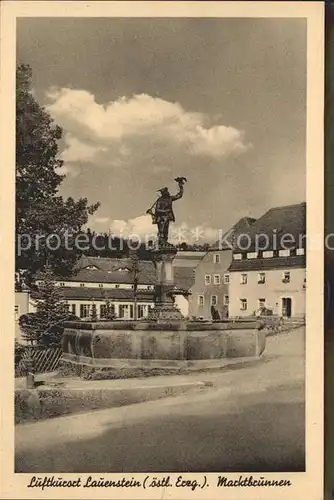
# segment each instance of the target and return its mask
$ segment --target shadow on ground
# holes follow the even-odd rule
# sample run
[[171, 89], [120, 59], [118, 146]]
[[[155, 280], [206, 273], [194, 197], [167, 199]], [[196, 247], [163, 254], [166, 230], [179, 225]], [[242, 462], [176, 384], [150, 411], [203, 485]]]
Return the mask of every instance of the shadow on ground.
[[[188, 406], [184, 400], [177, 405], [166, 406], [165, 410], [151, 411], [141, 415], [139, 405], [128, 407], [127, 411], [134, 416], [121, 422], [113, 420], [111, 410], [110, 421], [104, 422], [104, 428], [93, 438], [65, 442], [50, 446], [47, 442], [29, 450], [29, 453], [21, 453], [18, 446], [15, 463], [15, 472], [62, 473], [75, 473], [150, 472], [297, 472], [305, 471], [305, 452], [304, 433], [305, 421], [304, 392], [300, 385], [276, 387], [272, 390], [219, 400], [219, 391], [215, 400], [191, 401]], [[78, 426], [80, 426], [80, 416], [78, 416]]]

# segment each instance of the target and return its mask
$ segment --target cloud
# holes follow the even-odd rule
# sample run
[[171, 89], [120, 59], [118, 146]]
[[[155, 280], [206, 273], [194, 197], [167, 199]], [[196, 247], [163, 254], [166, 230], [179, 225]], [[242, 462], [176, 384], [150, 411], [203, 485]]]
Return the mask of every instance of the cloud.
[[82, 162], [99, 167], [103, 167], [133, 170], [144, 169], [159, 175], [161, 172], [191, 168], [204, 167], [211, 161], [222, 161], [231, 156], [245, 152], [250, 147], [245, 141], [243, 132], [229, 126], [217, 122], [217, 116], [212, 118], [202, 113], [187, 111], [180, 104], [144, 94], [122, 97], [114, 101], [99, 105], [93, 94], [86, 91], [67, 88], [53, 88], [48, 91], [46, 108], [64, 130], [64, 148], [62, 152], [62, 158], [67, 166]]
[[[126, 238], [139, 239], [145, 243], [155, 238], [157, 231], [157, 226], [152, 224], [152, 218], [148, 215], [143, 215], [127, 220], [112, 220], [105, 217], [91, 217], [88, 225], [92, 228], [96, 227], [99, 231], [108, 231], [118, 237]], [[206, 225], [192, 226], [184, 222], [180, 224], [171, 224], [169, 241], [175, 244], [185, 242], [196, 244], [210, 243], [219, 239], [219, 230]]]

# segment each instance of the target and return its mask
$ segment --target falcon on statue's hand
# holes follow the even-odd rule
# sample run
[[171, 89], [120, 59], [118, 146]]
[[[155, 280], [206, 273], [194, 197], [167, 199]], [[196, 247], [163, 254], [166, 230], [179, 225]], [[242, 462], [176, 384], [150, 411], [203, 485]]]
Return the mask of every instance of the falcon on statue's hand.
[[178, 184], [185, 184], [183, 183], [187, 182], [187, 178], [185, 177], [178, 177], [174, 179]]

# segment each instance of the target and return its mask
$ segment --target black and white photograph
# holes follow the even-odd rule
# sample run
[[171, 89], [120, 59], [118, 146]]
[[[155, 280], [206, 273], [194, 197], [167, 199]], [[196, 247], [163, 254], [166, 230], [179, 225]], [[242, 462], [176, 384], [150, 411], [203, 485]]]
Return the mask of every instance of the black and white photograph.
[[[199, 15], [199, 2], [180, 2], [183, 14], [178, 14], [177, 2], [152, 2], [152, 15], [147, 2], [137, 2], [147, 9], [135, 16], [136, 2], [120, 2], [113, 12], [114, 1], [87, 12], [84, 2], [56, 2], [56, 15], [47, 14], [46, 2], [40, 2], [42, 14], [29, 15], [29, 2], [22, 2], [24, 15], [16, 14], [13, 55], [10, 65], [13, 94], [7, 103], [15, 114], [5, 124], [15, 140], [11, 178], [13, 200], [8, 223], [15, 227], [6, 287], [13, 292], [7, 342], [6, 366], [12, 366], [10, 393], [13, 424], [11, 473], [20, 480], [24, 498], [56, 498], [69, 492], [72, 498], [163, 498], [220, 498], [224, 496], [267, 498], [273, 493], [280, 499], [302, 490], [303, 477], [313, 492], [321, 490], [319, 415], [322, 389], [310, 386], [321, 382], [321, 258], [317, 259], [323, 247], [321, 201], [322, 191], [321, 112], [310, 118], [322, 98], [321, 49], [310, 42], [312, 25], [321, 32], [321, 4], [277, 6], [274, 14], [246, 15], [230, 6], [234, 15], [214, 14], [214, 3], [208, 2], [210, 14]], [[319, 475], [317, 486], [311, 486], [310, 472]], [[246, 2], [261, 11], [259, 2]], [[319, 76], [319, 93], [313, 85]], [[314, 459], [308, 459], [312, 442]]]

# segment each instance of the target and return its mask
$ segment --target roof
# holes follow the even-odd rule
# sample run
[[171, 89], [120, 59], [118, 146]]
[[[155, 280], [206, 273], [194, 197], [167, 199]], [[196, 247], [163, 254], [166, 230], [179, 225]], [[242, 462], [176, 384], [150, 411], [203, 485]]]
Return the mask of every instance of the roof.
[[290, 256], [288, 257], [276, 257], [264, 259], [264, 258], [251, 259], [233, 260], [228, 270], [231, 272], [238, 271], [264, 271], [273, 269], [302, 268], [306, 267], [306, 260], [305, 256]]
[[[262, 250], [277, 250], [283, 248], [294, 248], [299, 246], [304, 246], [304, 240], [302, 237], [306, 235], [306, 202], [297, 204], [272, 208], [261, 217], [252, 223], [244, 235], [239, 234], [239, 238], [234, 243], [234, 251], [239, 252], [251, 251], [255, 249], [255, 245], [257, 242], [257, 249]], [[292, 235], [293, 241], [289, 243], [287, 238], [283, 240], [284, 235]], [[300, 245], [299, 242], [303, 243]]]
[[[109, 299], [118, 300], [134, 300], [134, 290], [130, 289], [107, 289], [91, 288], [87, 287], [83, 288], [77, 287], [63, 287], [59, 290], [64, 299], [69, 300], [101, 300], [101, 301]], [[137, 300], [142, 301], [154, 301], [154, 293], [149, 291], [141, 290], [137, 290]], [[32, 293], [32, 298], [34, 298], [35, 293]]]
[[[124, 258], [120, 259], [116, 258], [106, 258], [90, 257], [82, 256], [77, 263], [77, 272], [74, 272], [71, 276], [59, 278], [59, 280], [64, 282], [68, 281], [72, 282], [74, 281], [100, 283], [120, 283], [129, 284], [133, 283], [132, 265], [132, 260], [129, 258]], [[138, 284], [155, 284], [156, 274], [154, 263], [150, 261], [138, 260]]]
[[247, 231], [250, 227], [256, 220], [256, 219], [249, 217], [243, 217], [230, 229], [223, 235], [221, 239], [217, 241], [210, 247], [209, 251], [230, 250], [233, 245], [235, 238], [240, 234]]
[[195, 282], [195, 267], [174, 267], [174, 282], [176, 286], [184, 290], [189, 290]]

